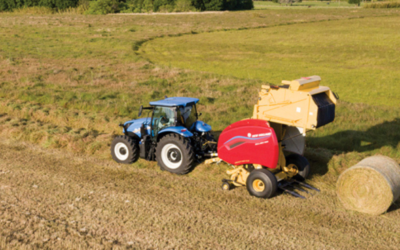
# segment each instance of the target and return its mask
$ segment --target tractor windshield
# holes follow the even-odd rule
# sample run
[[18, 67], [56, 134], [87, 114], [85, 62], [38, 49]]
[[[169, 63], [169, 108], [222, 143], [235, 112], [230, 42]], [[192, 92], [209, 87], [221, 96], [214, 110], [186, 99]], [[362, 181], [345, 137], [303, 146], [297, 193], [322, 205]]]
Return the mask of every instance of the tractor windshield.
[[185, 127], [190, 130], [194, 129], [192, 128], [193, 124], [197, 121], [197, 116], [196, 105], [194, 104], [190, 104], [184, 107], [180, 106], [178, 112], [178, 121]]
[[168, 107], [158, 106], [154, 108], [153, 115], [152, 124], [153, 132], [153, 136], [157, 136], [159, 131], [164, 128], [166, 128], [174, 125], [175, 121], [175, 109], [170, 107]]

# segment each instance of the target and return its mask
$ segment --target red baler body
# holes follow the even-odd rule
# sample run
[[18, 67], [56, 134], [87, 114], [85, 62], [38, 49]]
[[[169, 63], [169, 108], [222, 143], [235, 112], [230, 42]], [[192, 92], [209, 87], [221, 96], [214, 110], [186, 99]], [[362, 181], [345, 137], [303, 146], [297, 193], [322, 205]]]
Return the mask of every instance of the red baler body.
[[279, 144], [274, 130], [269, 125], [268, 121], [253, 119], [246, 119], [232, 124], [225, 129], [221, 134], [218, 141], [218, 157], [224, 161], [233, 165], [254, 164], [260, 164], [263, 166], [273, 169], [277, 167], [279, 156]]

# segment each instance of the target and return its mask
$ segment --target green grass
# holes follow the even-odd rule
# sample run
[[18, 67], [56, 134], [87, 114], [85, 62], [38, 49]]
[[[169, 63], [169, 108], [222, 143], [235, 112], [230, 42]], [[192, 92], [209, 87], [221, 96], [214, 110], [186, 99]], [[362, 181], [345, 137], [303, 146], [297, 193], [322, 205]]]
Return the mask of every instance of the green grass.
[[305, 1], [297, 3], [293, 3], [292, 5], [287, 5], [283, 4], [275, 3], [271, 1], [254, 1], [254, 9], [258, 10], [265, 9], [274, 9], [279, 8], [277, 9], [288, 8], [295, 8], [299, 9], [304, 8], [355, 8], [359, 7], [354, 4], [350, 4], [346, 1]]
[[391, 1], [377, 2], [364, 5], [365, 8], [372, 8], [376, 9], [381, 8], [400, 8], [400, 2], [398, 1], [393, 0]]
[[284, 79], [289, 80], [296, 79], [301, 76], [318, 75], [322, 76], [322, 82], [340, 95], [341, 99], [348, 102], [400, 107], [400, 90], [398, 86], [400, 79], [400, 73], [398, 69], [400, 64], [400, 32], [400, 24], [397, 17], [367, 18], [354, 20], [336, 21], [275, 27], [263, 29], [210, 33], [152, 40], [142, 46], [144, 55], [152, 61], [169, 66], [209, 72], [246, 79], [256, 79], [277, 84]]

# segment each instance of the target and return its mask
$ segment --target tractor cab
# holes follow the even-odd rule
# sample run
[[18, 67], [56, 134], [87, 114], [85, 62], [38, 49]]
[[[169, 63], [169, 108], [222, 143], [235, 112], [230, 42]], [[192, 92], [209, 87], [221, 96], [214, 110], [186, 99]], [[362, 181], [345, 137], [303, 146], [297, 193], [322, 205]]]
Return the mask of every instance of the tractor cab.
[[[150, 102], [150, 107], [141, 107], [139, 111], [139, 117], [141, 114], [143, 109], [147, 109], [152, 110], [152, 116], [148, 118], [140, 125], [144, 128], [145, 134], [149, 134], [152, 139], [156, 141], [159, 136], [164, 133], [171, 132], [179, 134], [185, 137], [192, 137], [194, 132], [208, 132], [212, 129], [210, 126], [202, 122], [198, 122], [198, 117], [202, 114], [197, 114], [196, 103], [200, 100], [196, 98], [182, 97], [172, 97], [158, 101]], [[142, 137], [142, 134], [137, 136]]]
[[200, 100], [196, 98], [182, 97], [173, 97], [162, 100], [151, 102], [149, 107], [140, 107], [138, 116], [140, 117], [144, 109], [145, 110], [150, 110], [152, 116], [145, 118], [141, 118], [128, 121], [120, 125], [124, 128], [123, 133], [141, 140], [146, 135], [150, 136], [152, 140], [157, 141], [162, 134], [171, 132], [179, 134], [185, 137], [189, 137], [193, 136], [193, 133], [203, 133], [211, 131], [211, 126], [200, 121], [198, 121], [198, 117], [202, 114], [197, 114], [196, 103]]
[[167, 129], [171, 130], [173, 127], [173, 131], [180, 134], [185, 129], [191, 132], [195, 132], [195, 125], [197, 121], [198, 117], [196, 108], [196, 104], [199, 100], [196, 98], [178, 97], [173, 98], [168, 98], [160, 101], [150, 102], [151, 107], [152, 105], [153, 111], [151, 125], [152, 129], [151, 133], [152, 137], [157, 137], [159, 133], [162, 133], [162, 130]]

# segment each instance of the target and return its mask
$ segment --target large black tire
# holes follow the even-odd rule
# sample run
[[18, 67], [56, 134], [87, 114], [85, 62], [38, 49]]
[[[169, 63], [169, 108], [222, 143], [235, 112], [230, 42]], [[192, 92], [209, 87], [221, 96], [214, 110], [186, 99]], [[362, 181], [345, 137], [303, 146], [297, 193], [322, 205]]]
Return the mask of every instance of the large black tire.
[[120, 136], [115, 137], [111, 145], [111, 153], [112, 157], [116, 162], [126, 164], [130, 164], [138, 160], [139, 154], [139, 149], [138, 142], [128, 136], [124, 135], [120, 135]]
[[256, 169], [252, 171], [247, 179], [246, 184], [247, 189], [250, 194], [259, 198], [269, 198], [273, 196], [276, 192], [277, 188], [277, 180], [274, 174], [269, 171], [270, 170], [264, 169]]
[[297, 168], [299, 172], [298, 173], [295, 177], [301, 179], [306, 179], [308, 176], [310, 172], [310, 165], [307, 159], [303, 156], [296, 154], [292, 154], [286, 157], [286, 165], [289, 166], [290, 164], [294, 164]]
[[174, 133], [171, 133], [161, 138], [161, 139], [157, 145], [156, 152], [156, 157], [158, 164], [162, 170], [165, 170], [177, 174], [182, 175], [187, 173], [191, 170], [194, 165], [194, 153], [193, 148], [188, 139]]

